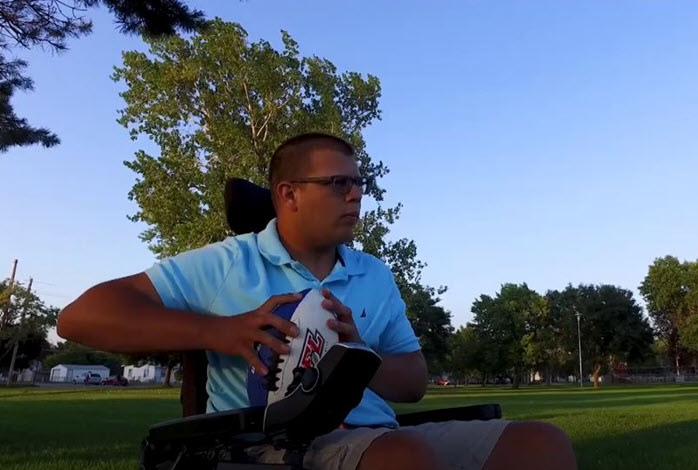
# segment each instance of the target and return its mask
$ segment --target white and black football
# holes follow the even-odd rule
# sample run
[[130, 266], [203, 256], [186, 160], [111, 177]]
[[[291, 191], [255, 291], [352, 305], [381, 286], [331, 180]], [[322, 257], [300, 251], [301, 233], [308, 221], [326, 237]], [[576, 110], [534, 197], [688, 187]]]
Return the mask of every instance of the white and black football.
[[285, 397], [298, 386], [304, 368], [314, 366], [331, 347], [338, 342], [338, 334], [327, 326], [327, 321], [336, 317], [322, 306], [323, 296], [319, 289], [309, 289], [301, 292], [302, 297], [299, 301], [278, 306], [273, 312], [296, 324], [300, 331], [296, 338], [287, 338], [273, 328], [270, 332], [275, 336], [289, 343], [291, 351], [289, 355], [278, 355], [267, 346], [261, 345], [258, 349], [259, 356], [268, 368], [270, 373], [263, 377], [256, 375], [251, 369], [248, 373], [247, 387], [250, 406], [262, 406], [271, 404]]

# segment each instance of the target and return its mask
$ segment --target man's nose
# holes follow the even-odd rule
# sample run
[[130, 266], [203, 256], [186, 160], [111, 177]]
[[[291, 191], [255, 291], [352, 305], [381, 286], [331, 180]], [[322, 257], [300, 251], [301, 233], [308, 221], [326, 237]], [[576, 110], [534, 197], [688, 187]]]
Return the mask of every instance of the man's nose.
[[347, 202], [360, 202], [363, 194], [358, 185], [354, 184], [353, 183], [350, 189], [345, 198]]

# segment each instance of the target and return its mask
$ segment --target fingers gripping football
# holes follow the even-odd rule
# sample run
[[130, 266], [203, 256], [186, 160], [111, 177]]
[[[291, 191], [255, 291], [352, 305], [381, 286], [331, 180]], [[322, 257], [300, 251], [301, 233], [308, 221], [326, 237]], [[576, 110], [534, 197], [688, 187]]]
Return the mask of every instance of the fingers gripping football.
[[212, 328], [207, 332], [211, 349], [222, 353], [241, 357], [252, 366], [257, 374], [265, 375], [269, 372], [257, 353], [257, 345], [262, 344], [267, 346], [279, 354], [288, 354], [290, 350], [289, 345], [273, 336], [265, 330], [275, 328], [288, 338], [293, 338], [297, 336], [299, 331], [297, 326], [273, 313], [274, 309], [281, 305], [297, 301], [302, 297], [298, 294], [284, 294], [270, 297], [263, 305], [256, 309], [246, 313], [230, 317], [220, 317], [216, 318]]
[[339, 334], [339, 341], [354, 342], [361, 342], [361, 338], [353, 318], [351, 309], [346, 306], [332, 293], [325, 287], [322, 292], [324, 298], [322, 306], [335, 314], [336, 319], [328, 320], [328, 327]]

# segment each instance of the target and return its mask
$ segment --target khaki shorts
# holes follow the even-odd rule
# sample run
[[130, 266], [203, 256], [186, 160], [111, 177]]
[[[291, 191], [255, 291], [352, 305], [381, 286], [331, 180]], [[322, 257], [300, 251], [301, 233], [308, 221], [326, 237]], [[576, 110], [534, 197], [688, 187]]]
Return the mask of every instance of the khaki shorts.
[[[489, 421], [452, 421], [436, 423], [427, 423], [416, 426], [400, 427], [398, 430], [416, 432], [427, 441], [453, 470], [481, 470], [509, 421], [501, 420]], [[363, 454], [375, 439], [386, 433], [395, 430], [388, 428], [358, 428], [350, 430], [336, 430], [313, 441], [304, 458], [304, 467], [310, 470], [356, 470]], [[285, 451], [262, 445], [249, 453], [260, 463], [282, 463]]]

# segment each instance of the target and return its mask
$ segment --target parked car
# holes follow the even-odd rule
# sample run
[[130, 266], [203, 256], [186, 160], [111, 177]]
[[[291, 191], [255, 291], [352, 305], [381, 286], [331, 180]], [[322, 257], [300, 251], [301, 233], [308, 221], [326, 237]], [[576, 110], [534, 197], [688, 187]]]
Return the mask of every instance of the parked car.
[[101, 375], [94, 373], [89, 373], [85, 376], [84, 383], [87, 385], [100, 385], [102, 381], [102, 379]]
[[101, 381], [101, 385], [122, 386], [126, 386], [128, 385], [128, 381], [125, 377], [119, 376], [113, 376], [106, 378]]
[[450, 385], [450, 381], [445, 379], [440, 379], [435, 382], [436, 385], [447, 386], [445, 385]]

